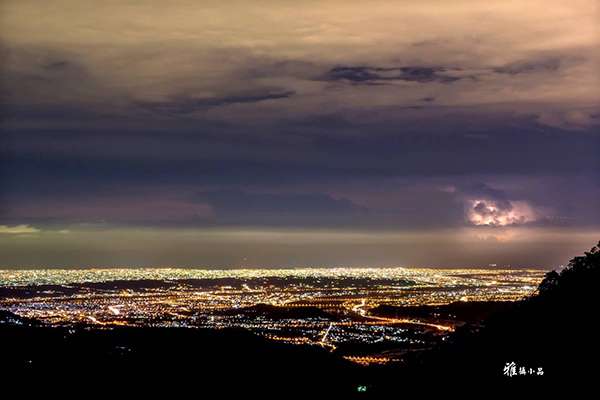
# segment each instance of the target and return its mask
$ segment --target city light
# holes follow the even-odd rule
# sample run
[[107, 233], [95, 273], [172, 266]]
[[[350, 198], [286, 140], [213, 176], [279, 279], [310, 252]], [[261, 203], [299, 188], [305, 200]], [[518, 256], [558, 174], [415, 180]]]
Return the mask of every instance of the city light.
[[[406, 307], [431, 305], [436, 306], [457, 302], [466, 303], [473, 301], [515, 301], [532, 294], [546, 271], [534, 270], [449, 270], [394, 268], [324, 268], [320, 269], [258, 270], [125, 269], [0, 271], [0, 282], [6, 294], [0, 302], [0, 307], [24, 317], [33, 318], [54, 326], [73, 326], [80, 323], [106, 328], [113, 326], [180, 327], [204, 329], [220, 329], [233, 328], [250, 330], [269, 339], [293, 344], [321, 346], [334, 350], [344, 343], [394, 343], [407, 346], [426, 346], [426, 341], [408, 335], [408, 331], [416, 330], [430, 336], [445, 335], [463, 323], [454, 316], [437, 313], [420, 318], [376, 315], [371, 311], [380, 306]], [[384, 363], [402, 356], [401, 352], [389, 357], [348, 355], [345, 359], [361, 364]]]

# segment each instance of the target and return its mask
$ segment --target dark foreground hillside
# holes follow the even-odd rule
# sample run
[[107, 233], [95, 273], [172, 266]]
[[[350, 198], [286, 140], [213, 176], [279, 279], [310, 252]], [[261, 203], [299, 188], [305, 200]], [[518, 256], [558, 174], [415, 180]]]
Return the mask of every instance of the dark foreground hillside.
[[13, 322], [0, 324], [3, 351], [1, 381], [21, 386], [24, 391], [43, 388], [49, 390], [83, 391], [87, 393], [122, 391], [138, 395], [150, 395], [217, 394], [225, 398], [254, 394], [274, 395], [292, 392], [298, 394], [348, 395], [355, 392], [360, 380], [360, 367], [333, 356], [326, 349], [294, 346], [273, 342], [245, 331], [225, 330], [207, 330], [168, 328], [135, 328], [93, 329], [81, 327], [76, 329], [28, 326], [31, 321], [23, 321], [4, 312], [1, 318]]
[[600, 254], [598, 247], [594, 248], [580, 257], [575, 257], [566, 268], [559, 273], [553, 271], [547, 274], [539, 287], [539, 293], [525, 300], [514, 303], [490, 315], [482, 325], [467, 325], [457, 329], [444, 344], [432, 351], [416, 353], [406, 358], [404, 363], [383, 369], [378, 373], [373, 374], [373, 392], [383, 393], [393, 393], [401, 382], [410, 387], [415, 387], [414, 383], [420, 383], [446, 393], [457, 387], [471, 390], [502, 391], [508, 393], [528, 386], [539, 394], [561, 389], [577, 390], [595, 387], [600, 351], [596, 322], [599, 310]]

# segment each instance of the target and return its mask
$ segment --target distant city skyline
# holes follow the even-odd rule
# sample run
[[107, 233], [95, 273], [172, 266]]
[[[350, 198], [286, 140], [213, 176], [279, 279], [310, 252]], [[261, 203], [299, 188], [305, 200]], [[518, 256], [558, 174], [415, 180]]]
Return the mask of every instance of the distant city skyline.
[[7, 0], [0, 5], [0, 50], [2, 54], [0, 112], [0, 269], [173, 267], [209, 269], [327, 267], [522, 268], [556, 269], [598, 242], [600, 235], [600, 44], [597, 2], [590, 0], [497, 1], [448, 0], [351, 2], [338, 0], [293, 2], [279, 1], [108, 1], [102, 2]]

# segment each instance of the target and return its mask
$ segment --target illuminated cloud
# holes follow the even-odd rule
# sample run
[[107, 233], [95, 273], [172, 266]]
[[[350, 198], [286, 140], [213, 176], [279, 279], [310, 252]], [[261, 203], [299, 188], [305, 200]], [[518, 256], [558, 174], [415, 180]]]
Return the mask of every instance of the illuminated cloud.
[[467, 200], [465, 205], [466, 217], [468, 221], [476, 225], [503, 226], [515, 224], [522, 224], [535, 221], [537, 219], [534, 214], [530, 206], [525, 202], [512, 202], [507, 200], [503, 201], [484, 199], [479, 199], [475, 200]]
[[569, 111], [571, 112], [557, 113], [548, 113], [542, 115], [536, 120], [541, 124], [550, 126], [566, 130], [581, 131], [591, 128], [591, 127], [600, 125], [600, 114], [596, 111]]
[[13, 234], [19, 234], [36, 233], [40, 232], [40, 230], [35, 228], [28, 225], [20, 225], [12, 227], [7, 226], [5, 225], [1, 225], [0, 228], [0, 233]]
[[469, 223], [480, 226], [503, 226], [530, 223], [537, 220], [536, 212], [533, 208], [527, 201], [507, 199], [504, 191], [492, 188], [482, 183], [478, 183], [460, 191], [464, 204], [465, 218]]

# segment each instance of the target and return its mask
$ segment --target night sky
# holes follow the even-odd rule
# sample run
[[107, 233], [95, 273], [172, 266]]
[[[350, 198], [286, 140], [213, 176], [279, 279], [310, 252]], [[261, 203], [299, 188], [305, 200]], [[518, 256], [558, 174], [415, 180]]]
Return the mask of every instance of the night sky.
[[157, 1], [5, 0], [0, 6], [1, 101], [0, 224], [1, 268], [183, 267], [196, 268], [268, 268], [366, 266], [440, 267], [510, 267], [555, 268], [596, 244], [600, 238], [600, 14], [596, 0], [488, 1], [439, 0], [311, 1]]

